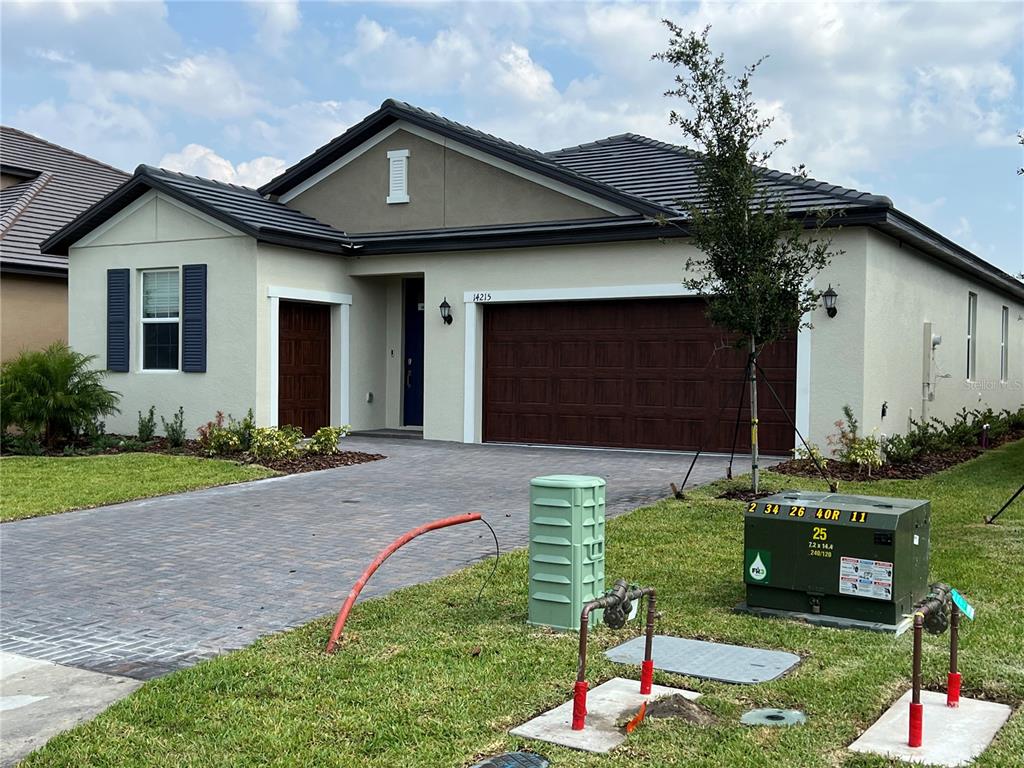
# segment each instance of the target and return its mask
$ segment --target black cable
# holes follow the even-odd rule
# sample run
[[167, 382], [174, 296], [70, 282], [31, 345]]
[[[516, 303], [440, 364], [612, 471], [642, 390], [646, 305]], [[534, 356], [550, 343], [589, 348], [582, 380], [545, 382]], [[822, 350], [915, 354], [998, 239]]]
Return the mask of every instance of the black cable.
[[476, 602], [480, 601], [483, 592], [487, 585], [493, 578], [496, 572], [500, 555], [500, 549], [498, 539], [493, 528], [482, 516], [479, 521], [484, 523], [490, 531], [494, 540], [495, 548], [495, 555], [494, 564], [491, 572], [483, 582], [476, 598]]
[[992, 524], [1014, 501], [1024, 490], [1024, 483], [1022, 485], [1000, 509], [1000, 510], [993, 515], [985, 518], [985, 524]]
[[789, 423], [800, 439], [803, 444], [808, 456], [813, 462], [818, 471], [827, 482], [832, 493], [836, 493], [839, 490], [836, 481], [829, 476], [816, 457], [805, 439], [795, 424], [788, 411], [775, 391], [770, 382], [767, 376], [759, 364], [755, 360], [754, 364], [762, 376], [770, 392]]

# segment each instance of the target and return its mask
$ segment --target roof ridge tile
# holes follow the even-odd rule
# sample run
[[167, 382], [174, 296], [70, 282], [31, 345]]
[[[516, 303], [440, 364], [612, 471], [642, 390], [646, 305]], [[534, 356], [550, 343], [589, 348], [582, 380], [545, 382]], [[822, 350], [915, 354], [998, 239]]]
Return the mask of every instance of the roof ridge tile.
[[54, 177], [50, 171], [44, 171], [29, 182], [22, 182], [28, 185], [17, 200], [0, 220], [0, 239], [12, 227], [39, 193], [49, 182]]

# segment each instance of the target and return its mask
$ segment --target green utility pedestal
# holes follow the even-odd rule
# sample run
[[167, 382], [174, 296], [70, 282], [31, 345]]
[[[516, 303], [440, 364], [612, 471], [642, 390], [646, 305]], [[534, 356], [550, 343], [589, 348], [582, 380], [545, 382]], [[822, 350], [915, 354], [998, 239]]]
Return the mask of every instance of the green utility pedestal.
[[924, 500], [791, 491], [749, 502], [745, 513], [744, 576], [748, 609], [766, 609], [781, 613], [799, 613], [888, 626], [897, 626], [928, 593], [928, 565], [930, 522], [930, 502]]
[[[531, 480], [529, 548], [529, 584], [528, 623], [563, 630], [578, 630], [581, 610], [584, 604], [604, 594], [605, 481], [600, 477], [568, 475], [551, 475]], [[590, 618], [591, 627], [600, 622], [603, 611], [595, 611]]]

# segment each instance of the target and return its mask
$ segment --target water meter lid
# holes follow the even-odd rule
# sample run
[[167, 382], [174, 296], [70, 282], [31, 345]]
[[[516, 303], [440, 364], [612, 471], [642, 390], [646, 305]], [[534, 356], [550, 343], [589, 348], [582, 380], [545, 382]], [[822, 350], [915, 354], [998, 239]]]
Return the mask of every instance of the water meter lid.
[[531, 486], [553, 488], [592, 488], [605, 486], [606, 482], [603, 478], [594, 476], [576, 475], [550, 475], [533, 478], [530, 482]]

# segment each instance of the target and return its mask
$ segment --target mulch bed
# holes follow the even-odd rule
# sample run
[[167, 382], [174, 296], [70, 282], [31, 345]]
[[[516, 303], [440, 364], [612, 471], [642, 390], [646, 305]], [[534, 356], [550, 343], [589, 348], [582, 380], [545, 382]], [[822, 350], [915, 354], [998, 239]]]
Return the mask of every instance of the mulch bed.
[[[355, 465], [374, 461], [386, 458], [386, 456], [355, 451], [343, 451], [337, 454], [329, 455], [303, 454], [294, 459], [258, 460], [247, 454], [211, 457], [203, 451], [197, 440], [186, 440], [184, 446], [177, 448], [171, 448], [164, 437], [157, 437], [141, 448], [141, 452], [207, 458], [216, 458], [263, 466], [283, 474], [295, 474]], [[112, 455], [130, 452], [115, 447], [89, 455]], [[46, 451], [43, 455], [55, 457], [67, 456], [62, 450]], [[115, 438], [134, 439], [126, 436], [110, 435]]]
[[344, 451], [333, 455], [313, 455], [307, 454], [295, 459], [265, 460], [245, 459], [244, 463], [257, 464], [285, 474], [294, 474], [322, 470], [371, 462], [386, 458], [384, 455], [350, 451]]
[[718, 499], [722, 499], [748, 502], [769, 496], [779, 492], [776, 490], [762, 490], [756, 493], [750, 489], [730, 489], [717, 496]]
[[[855, 481], [886, 479], [918, 479], [946, 469], [979, 456], [985, 451], [979, 446], [972, 446], [939, 453], [921, 455], [909, 462], [900, 464], [884, 464], [880, 467], [872, 469], [870, 478], [864, 469], [852, 463], [840, 462], [833, 459], [829, 460], [825, 472], [836, 480]], [[814, 463], [808, 459], [787, 461], [770, 467], [771, 471], [794, 476], [813, 477], [821, 477]], [[1024, 438], [1024, 431], [1019, 430], [1007, 433], [1001, 440], [990, 442], [990, 448]]]

